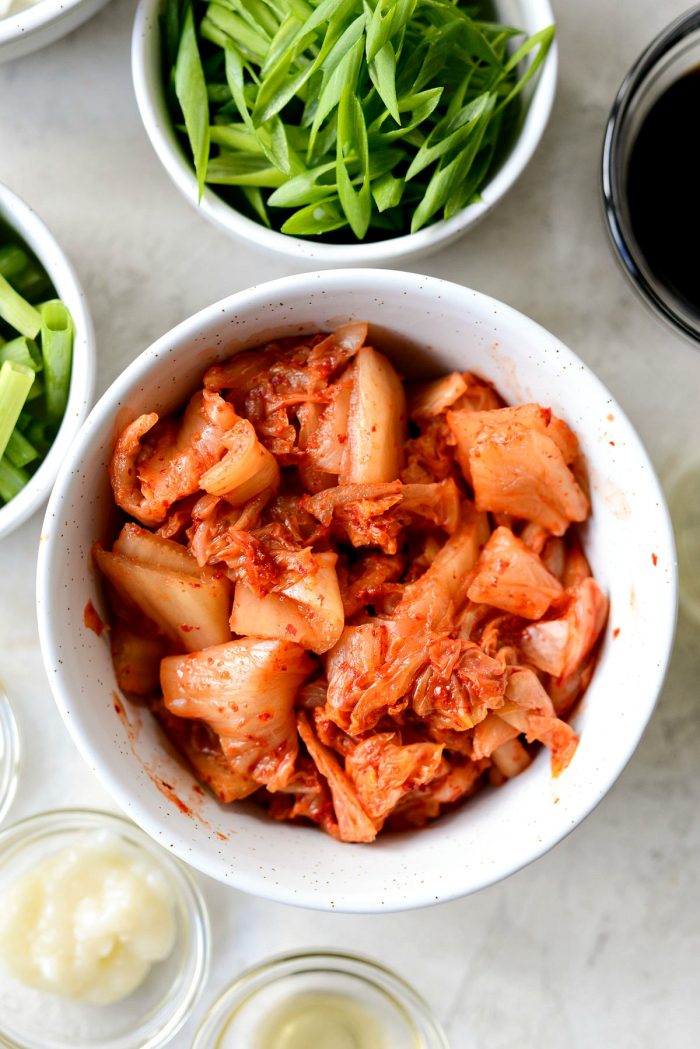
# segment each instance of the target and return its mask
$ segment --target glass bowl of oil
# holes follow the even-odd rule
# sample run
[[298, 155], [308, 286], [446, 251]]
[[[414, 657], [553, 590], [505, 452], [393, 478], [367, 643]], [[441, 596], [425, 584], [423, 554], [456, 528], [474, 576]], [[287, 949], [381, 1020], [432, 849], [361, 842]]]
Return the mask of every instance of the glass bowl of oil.
[[679, 17], [656, 37], [634, 64], [618, 90], [606, 128], [602, 159], [602, 193], [605, 216], [614, 250], [633, 285], [655, 312], [696, 343], [700, 340], [700, 286], [698, 256], [700, 237], [700, 196], [697, 191], [696, 129], [700, 110], [700, 4]]
[[195, 1038], [193, 1049], [449, 1049], [445, 1034], [425, 1001], [400, 977], [374, 961], [340, 952], [318, 950], [275, 957], [243, 973], [223, 993], [204, 1018]]

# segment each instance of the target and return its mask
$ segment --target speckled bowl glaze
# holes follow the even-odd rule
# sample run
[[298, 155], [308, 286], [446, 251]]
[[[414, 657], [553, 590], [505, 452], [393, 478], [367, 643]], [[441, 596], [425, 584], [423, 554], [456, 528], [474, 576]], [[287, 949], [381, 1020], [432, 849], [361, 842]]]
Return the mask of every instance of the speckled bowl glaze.
[[89, 19], [105, 5], [109, 0], [41, 0], [41, 2], [0, 19], [0, 63], [21, 57], [50, 44], [69, 33]]
[[[207, 186], [200, 200], [191, 157], [185, 153], [168, 112], [163, 85], [161, 62], [162, 54], [159, 19], [164, 0], [139, 0], [132, 38], [132, 74], [139, 112], [152, 145], [172, 181], [204, 218], [231, 236], [260, 250], [315, 266], [396, 265], [399, 261], [425, 257], [457, 239], [481, 220], [510, 190], [531, 160], [549, 120], [556, 89], [558, 51], [554, 43], [541, 70], [523, 91], [524, 117], [509, 152], [482, 190], [480, 200], [461, 210], [449, 219], [433, 223], [414, 233], [375, 242], [333, 243], [328, 239], [300, 238], [269, 229], [238, 211]], [[555, 20], [549, 0], [496, 0], [495, 9], [503, 24], [521, 27], [530, 35], [553, 24]]]
[[93, 401], [95, 378], [95, 337], [86, 299], [72, 266], [51, 233], [33, 210], [23, 200], [7, 187], [0, 183], [0, 220], [14, 230], [44, 267], [56, 291], [56, 295], [64, 301], [71, 312], [75, 329], [72, 370], [68, 401], [59, 432], [41, 465], [29, 482], [10, 502], [0, 507], [0, 539], [15, 529], [34, 513], [47, 498], [70, 443], [83, 422]]
[[[672, 532], [661, 490], [639, 439], [608, 391], [579, 359], [551, 334], [506, 305], [457, 285], [409, 273], [378, 270], [336, 270], [289, 277], [243, 291], [205, 309], [158, 340], [121, 375], [95, 407], [66, 458], [48, 507], [38, 565], [38, 621], [46, 669], [62, 718], [87, 761], [126, 812], [158, 840], [205, 873], [245, 891], [276, 900], [323, 909], [375, 912], [413, 908], [464, 895], [502, 879], [544, 853], [568, 834], [604, 796], [630, 758], [651, 715], [664, 676], [674, 633], [677, 583]], [[343, 845], [311, 827], [275, 823], [251, 802], [224, 807], [202, 792], [188, 770], [176, 759], [152, 718], [117, 692], [107, 641], [84, 628], [82, 612], [88, 600], [105, 609], [89, 553], [95, 539], [110, 539], [115, 522], [106, 469], [118, 430], [144, 411], [173, 411], [195, 389], [207, 365], [272, 337], [322, 330], [359, 318], [371, 322], [371, 341], [391, 355], [402, 374], [417, 377], [470, 368], [493, 382], [509, 402], [539, 401], [564, 417], [578, 433], [589, 468], [593, 512], [584, 532], [585, 547], [598, 579], [611, 598], [611, 614], [597, 669], [574, 723], [582, 741], [570, 768], [556, 780], [551, 779], [548, 755], [543, 751], [525, 773], [498, 790], [485, 789], [461, 808], [423, 830], [382, 836], [373, 845]]]

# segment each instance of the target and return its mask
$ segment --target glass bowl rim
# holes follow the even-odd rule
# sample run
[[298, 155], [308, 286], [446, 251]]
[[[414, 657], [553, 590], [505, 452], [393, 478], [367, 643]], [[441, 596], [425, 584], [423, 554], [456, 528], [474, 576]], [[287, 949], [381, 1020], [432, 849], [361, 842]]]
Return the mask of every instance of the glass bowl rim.
[[691, 33], [700, 29], [700, 3], [680, 15], [658, 33], [637, 58], [625, 76], [616, 94], [606, 124], [601, 158], [600, 185], [605, 223], [615, 255], [633, 286], [643, 299], [656, 313], [697, 346], [700, 341], [700, 315], [695, 325], [686, 320], [659, 291], [637, 264], [627, 223], [623, 219], [620, 205], [621, 191], [618, 166], [623, 131], [633, 102], [649, 76], [670, 50]]
[[[194, 1036], [193, 1049], [218, 1049], [223, 1024], [234, 1018], [240, 1008], [246, 1004], [257, 994], [280, 979], [296, 973], [316, 970], [326, 963], [334, 963], [333, 972], [360, 980], [384, 995], [391, 1003], [416, 1029], [416, 1033], [428, 1038], [423, 1049], [451, 1049], [441, 1024], [427, 1002], [405, 978], [375, 959], [349, 951], [324, 947], [310, 947], [281, 953], [267, 957], [247, 968], [225, 987], [207, 1010]], [[257, 986], [250, 986], [261, 978], [262, 982]], [[284, 971], [291, 965], [291, 972]]]
[[2, 683], [0, 684], [0, 753], [2, 764], [0, 771], [0, 829], [15, 799], [18, 783], [21, 763], [22, 749], [22, 741], [18, 722], [10, 699]]
[[[159, 1049], [172, 1039], [190, 1017], [206, 983], [209, 970], [211, 950], [211, 933], [207, 907], [202, 893], [186, 865], [155, 842], [130, 820], [120, 814], [104, 810], [74, 807], [47, 810], [21, 819], [0, 830], [0, 873], [8, 860], [15, 856], [25, 847], [33, 847], [65, 832], [110, 828], [140, 851], [150, 856], [156, 866], [160, 867], [174, 885], [185, 911], [185, 919], [190, 931], [190, 942], [187, 948], [187, 958], [192, 967], [192, 973], [177, 998], [172, 1001], [165, 997], [159, 1007], [164, 1013], [163, 1023], [151, 1033], [140, 1031], [136, 1025], [129, 1035], [134, 1042], [105, 1042], [99, 1049], [110, 1049], [111, 1045], [132, 1049]], [[4, 1030], [4, 1023], [0, 1018], [0, 1043], [10, 1049], [33, 1049], [34, 1042], [17, 1041], [17, 1033]], [[80, 1049], [80, 1043], [72, 1041], [71, 1049]]]

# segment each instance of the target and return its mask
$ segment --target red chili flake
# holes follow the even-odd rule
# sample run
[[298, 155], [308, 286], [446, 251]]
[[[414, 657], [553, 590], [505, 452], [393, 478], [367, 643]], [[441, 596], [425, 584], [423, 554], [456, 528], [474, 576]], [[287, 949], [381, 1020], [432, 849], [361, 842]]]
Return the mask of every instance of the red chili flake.
[[287, 624], [285, 628], [285, 632], [295, 637], [297, 633], [297, 629], [291, 624]]
[[657, 554], [652, 552], [652, 556], [651, 554], [653, 564], [655, 567], [658, 563], [658, 559]]
[[612, 632], [612, 634], [613, 638], [617, 638], [619, 636], [620, 632], [620, 628], [615, 628]]
[[183, 632], [188, 633], [195, 629], [195, 627], [191, 625], [183, 624], [181, 624], [180, 628]]
[[257, 715], [259, 721], [266, 722], [270, 721], [273, 717], [273, 713], [269, 711], [263, 711]]
[[611, 441], [613, 440], [609, 441], [609, 444], [614, 447], [615, 445], [615, 441]]
[[227, 841], [229, 837], [225, 834], [221, 832], [217, 831], [214, 832], [219, 839], [223, 841]]

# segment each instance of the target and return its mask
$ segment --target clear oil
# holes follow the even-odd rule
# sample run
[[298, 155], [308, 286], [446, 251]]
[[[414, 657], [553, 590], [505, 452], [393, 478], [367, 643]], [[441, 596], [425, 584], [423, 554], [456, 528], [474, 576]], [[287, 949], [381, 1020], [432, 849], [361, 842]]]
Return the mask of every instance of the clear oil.
[[260, 1025], [253, 1049], [393, 1049], [386, 1035], [386, 1028], [378, 1016], [361, 1002], [351, 996], [330, 992], [307, 992], [286, 999], [273, 1008]]

